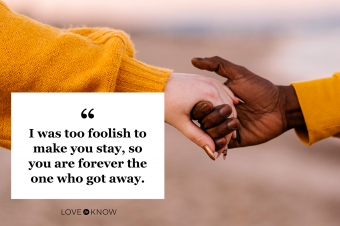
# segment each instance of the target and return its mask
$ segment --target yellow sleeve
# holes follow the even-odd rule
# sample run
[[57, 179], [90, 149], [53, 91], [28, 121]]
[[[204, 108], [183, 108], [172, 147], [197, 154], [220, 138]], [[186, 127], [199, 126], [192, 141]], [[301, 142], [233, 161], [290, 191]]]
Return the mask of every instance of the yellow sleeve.
[[306, 124], [306, 128], [301, 128], [295, 130], [301, 141], [307, 145], [311, 145], [325, 138], [332, 136], [340, 138], [340, 73], [335, 73], [332, 78], [320, 79], [306, 82], [292, 83], [296, 92], [302, 111]]
[[88, 28], [72, 29], [64, 31], [42, 24], [12, 11], [0, 0], [0, 146], [10, 149], [11, 131], [11, 92], [163, 92], [165, 85], [171, 72], [170, 70], [150, 66], [133, 59], [134, 49], [129, 37], [124, 32], [105, 28]]

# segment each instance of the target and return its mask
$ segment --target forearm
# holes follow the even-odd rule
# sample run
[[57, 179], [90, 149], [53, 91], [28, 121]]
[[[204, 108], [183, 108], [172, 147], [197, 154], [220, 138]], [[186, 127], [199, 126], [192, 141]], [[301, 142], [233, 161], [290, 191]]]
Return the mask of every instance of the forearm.
[[[113, 35], [114, 31], [105, 35], [113, 37], [105, 42], [92, 36], [92, 39], [68, 32], [56, 29], [15, 13], [1, 5], [0, 10], [0, 51], [1, 91], [18, 92], [37, 92], [108, 91], [113, 89], [120, 65], [120, 60], [125, 51], [126, 47], [123, 41], [118, 37]], [[100, 30], [97, 35], [100, 36]]]
[[13, 12], [0, 0], [0, 146], [10, 149], [11, 129], [11, 92], [131, 92], [162, 92], [164, 88], [171, 71], [147, 65], [133, 59], [134, 50], [130, 39], [124, 32], [111, 29], [100, 29], [96, 28], [74, 29], [64, 31], [45, 25], [26, 17]]

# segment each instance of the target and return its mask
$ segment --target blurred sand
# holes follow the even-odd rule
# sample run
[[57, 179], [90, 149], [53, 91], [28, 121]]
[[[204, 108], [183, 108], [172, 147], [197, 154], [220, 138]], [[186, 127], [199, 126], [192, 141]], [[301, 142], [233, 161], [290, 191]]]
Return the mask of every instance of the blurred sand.
[[[256, 226], [287, 225], [332, 226], [340, 225], [340, 140], [329, 138], [310, 147], [305, 147], [291, 131], [272, 141], [259, 146], [230, 150], [225, 162], [221, 158], [214, 162], [207, 157], [203, 150], [199, 149], [175, 129], [167, 125], [165, 133], [165, 200], [10, 200], [10, 151], [0, 150], [0, 226], [22, 225], [50, 225], [158, 225], [231, 225], [238, 226], [249, 225]], [[137, 51], [137, 59], [153, 65], [171, 68], [178, 72], [197, 73], [208, 75], [223, 81], [213, 74], [199, 71], [191, 66], [191, 57], [219, 55], [229, 60], [247, 67], [258, 74], [280, 84], [288, 84], [292, 80], [277, 68], [273, 68], [269, 63], [279, 45], [284, 42], [283, 38], [267, 37], [208, 36], [190, 37], [132, 35]], [[61, 216], [61, 208], [101, 208], [118, 209], [116, 216]]]

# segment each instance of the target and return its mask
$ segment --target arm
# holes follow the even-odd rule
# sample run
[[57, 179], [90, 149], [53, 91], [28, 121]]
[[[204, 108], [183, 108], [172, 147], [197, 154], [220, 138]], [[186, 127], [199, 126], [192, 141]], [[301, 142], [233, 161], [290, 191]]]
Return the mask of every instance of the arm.
[[[232, 102], [233, 94], [222, 83], [201, 76], [173, 74], [169, 80], [171, 71], [147, 65], [132, 58], [135, 52], [128, 36], [123, 32], [110, 29], [88, 28], [72, 29], [64, 31], [42, 24], [13, 12], [0, 0], [0, 113], [0, 146], [10, 149], [11, 145], [11, 92], [161, 92], [165, 92], [165, 121], [175, 127], [199, 146], [205, 149], [213, 159], [214, 143], [210, 137], [190, 121], [190, 109], [198, 102], [205, 99], [216, 105], [226, 102]], [[237, 111], [233, 111], [234, 116]]]
[[[332, 78], [328, 78], [296, 83], [292, 83], [295, 90], [296, 94], [305, 122], [305, 126], [300, 126], [299, 120], [296, 120], [298, 115], [290, 114], [291, 116], [290, 121], [293, 121], [292, 125], [301, 141], [306, 145], [310, 145], [328, 137], [333, 136], [340, 138], [340, 74], [336, 73]], [[295, 109], [297, 108], [291, 105], [291, 109]], [[294, 98], [290, 98], [291, 101]]]
[[129, 38], [124, 32], [107, 29], [78, 29], [63, 31], [40, 23], [11, 11], [1, 0], [0, 2], [0, 99], [0, 146], [10, 149], [10, 108], [10, 98], [11, 92], [113, 92], [117, 91], [124, 92], [163, 92], [166, 83], [171, 71], [150, 66], [133, 59], [133, 48]]

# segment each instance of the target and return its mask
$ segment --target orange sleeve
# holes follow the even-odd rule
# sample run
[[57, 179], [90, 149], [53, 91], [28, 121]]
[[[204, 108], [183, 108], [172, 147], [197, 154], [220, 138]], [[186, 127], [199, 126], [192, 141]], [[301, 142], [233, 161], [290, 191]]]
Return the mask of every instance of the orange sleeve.
[[134, 49], [128, 35], [121, 31], [105, 28], [84, 28], [65, 30], [60, 30], [35, 21], [29, 18], [15, 13], [6, 6], [4, 2], [0, 0], [0, 146], [10, 149], [11, 131], [11, 92], [163, 92], [166, 83], [172, 71], [150, 66], [133, 59]]
[[296, 92], [302, 111], [306, 124], [306, 128], [296, 129], [296, 132], [301, 141], [307, 145], [311, 145], [321, 140], [332, 136], [340, 138], [340, 73], [335, 73], [333, 77], [331, 78], [320, 79], [306, 82], [292, 83]]

